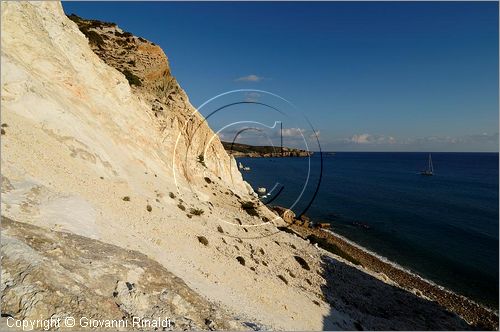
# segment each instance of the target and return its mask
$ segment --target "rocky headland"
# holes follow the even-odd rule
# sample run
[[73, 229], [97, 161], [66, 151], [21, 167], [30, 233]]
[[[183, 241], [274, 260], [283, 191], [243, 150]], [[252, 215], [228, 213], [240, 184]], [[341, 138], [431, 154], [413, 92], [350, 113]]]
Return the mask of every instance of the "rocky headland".
[[272, 157], [276, 158], [283, 157], [308, 157], [314, 154], [312, 152], [304, 150], [286, 147], [281, 148], [280, 146], [256, 146], [238, 143], [226, 142], [222, 141], [222, 145], [223, 145], [228, 154], [236, 158], [239, 157], [249, 157], [253, 158], [264, 157]]

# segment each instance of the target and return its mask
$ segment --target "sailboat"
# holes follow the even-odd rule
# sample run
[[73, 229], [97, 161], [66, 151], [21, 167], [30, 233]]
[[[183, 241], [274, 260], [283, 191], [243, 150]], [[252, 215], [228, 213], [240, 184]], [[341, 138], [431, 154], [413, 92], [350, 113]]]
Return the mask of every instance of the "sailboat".
[[428, 176], [433, 176], [433, 166], [432, 161], [431, 154], [429, 154], [428, 164], [428, 168], [427, 169], [420, 172], [421, 175]]

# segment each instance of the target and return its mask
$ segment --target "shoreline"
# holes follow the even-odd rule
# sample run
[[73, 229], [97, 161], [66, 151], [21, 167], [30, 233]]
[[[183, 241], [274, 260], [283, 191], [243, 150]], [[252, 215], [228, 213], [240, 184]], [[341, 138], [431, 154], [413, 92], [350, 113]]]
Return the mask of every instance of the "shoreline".
[[402, 288], [420, 297], [423, 297], [436, 302], [448, 310], [457, 314], [469, 323], [473, 328], [481, 330], [498, 330], [499, 318], [497, 314], [492, 310], [462, 295], [460, 295], [448, 289], [422, 277], [415, 273], [406, 269], [398, 264], [365, 248], [341, 235], [337, 234], [330, 229], [312, 228], [308, 228], [308, 224], [296, 219], [288, 227], [304, 239], [308, 240], [312, 243], [316, 243], [320, 248], [337, 255], [347, 260], [356, 265], [360, 265], [374, 273], [382, 274]]

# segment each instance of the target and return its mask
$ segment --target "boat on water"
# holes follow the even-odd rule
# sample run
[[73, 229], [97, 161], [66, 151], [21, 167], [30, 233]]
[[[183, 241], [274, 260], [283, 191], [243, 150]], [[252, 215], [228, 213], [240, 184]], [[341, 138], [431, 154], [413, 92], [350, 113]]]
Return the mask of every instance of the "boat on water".
[[244, 167], [242, 163], [240, 161], [238, 167], [240, 168], [238, 169], [243, 169]]
[[428, 163], [428, 165], [427, 169], [421, 171], [420, 174], [424, 176], [433, 176], [434, 174], [434, 172], [433, 167], [431, 154], [429, 154]]

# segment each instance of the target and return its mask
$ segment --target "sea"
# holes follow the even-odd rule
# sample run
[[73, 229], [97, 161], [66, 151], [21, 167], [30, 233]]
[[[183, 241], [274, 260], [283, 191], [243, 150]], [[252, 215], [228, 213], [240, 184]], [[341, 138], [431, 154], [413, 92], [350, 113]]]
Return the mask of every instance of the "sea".
[[238, 162], [250, 167], [250, 171], [243, 172], [243, 176], [254, 188], [265, 187], [269, 194], [261, 200], [268, 205], [278, 205], [290, 208], [297, 214], [304, 213], [314, 221], [330, 223], [332, 231], [426, 279], [491, 308], [498, 309], [499, 284], [499, 153], [432, 153], [434, 176], [422, 176], [419, 172], [428, 166], [428, 153], [403, 153], [317, 152], [310, 158], [238, 158]]

